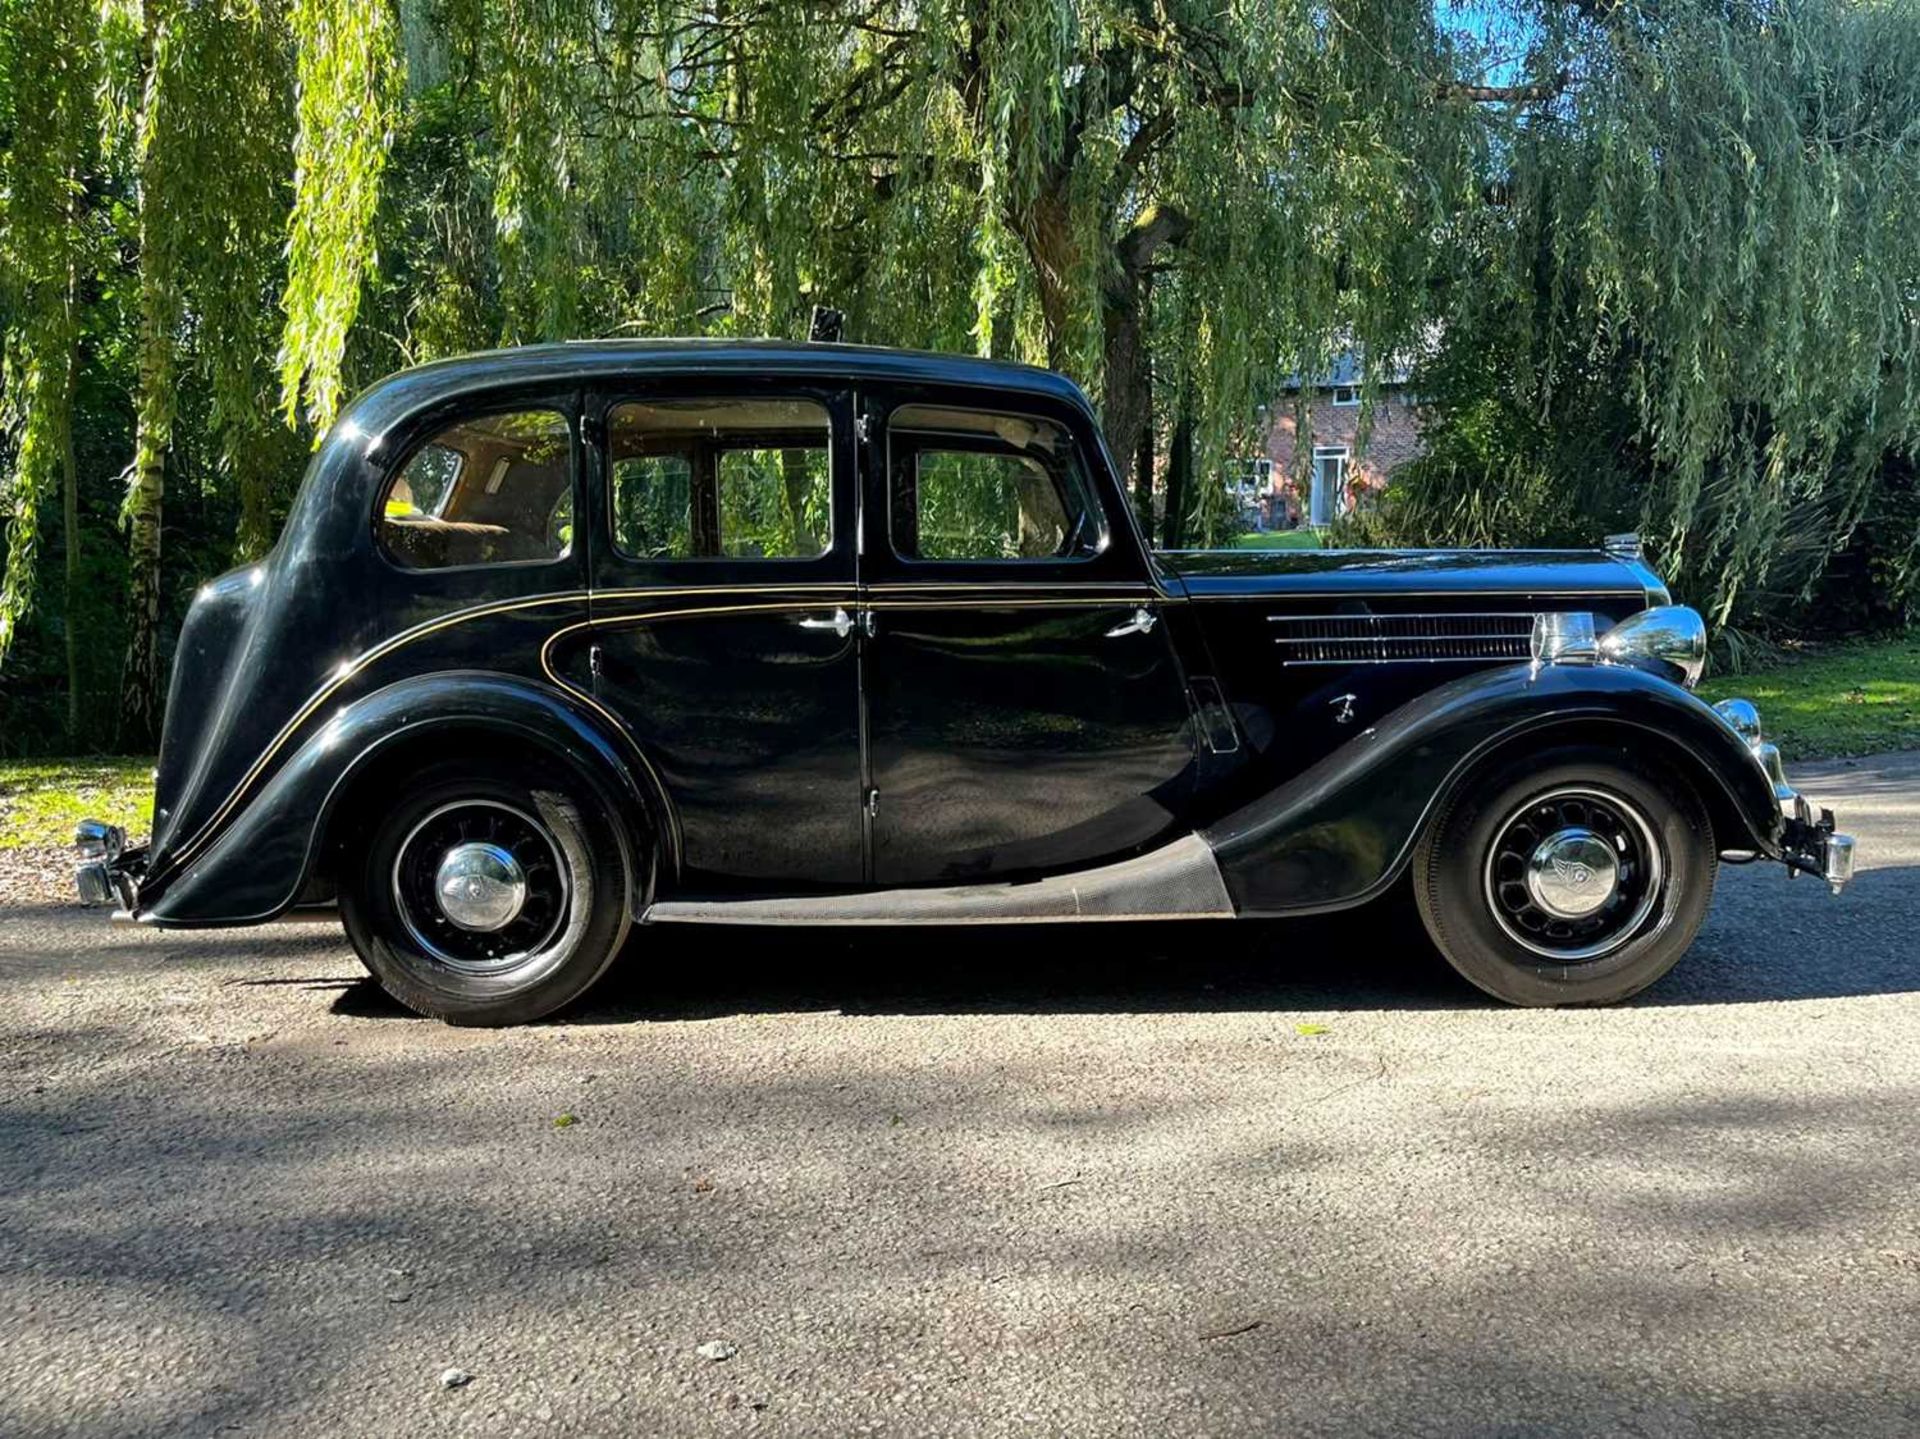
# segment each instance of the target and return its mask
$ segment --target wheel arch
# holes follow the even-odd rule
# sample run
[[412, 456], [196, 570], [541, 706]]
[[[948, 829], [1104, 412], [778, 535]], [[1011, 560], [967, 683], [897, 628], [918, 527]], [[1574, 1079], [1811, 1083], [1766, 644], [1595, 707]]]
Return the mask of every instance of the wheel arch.
[[577, 776], [615, 819], [628, 881], [628, 907], [635, 918], [643, 913], [657, 875], [677, 863], [677, 828], [664, 790], [651, 768], [605, 721], [556, 688], [493, 672], [442, 673], [405, 680], [364, 697], [331, 716], [240, 810], [232, 825], [155, 897], [141, 896], [140, 918], [162, 926], [200, 927], [263, 923], [293, 905], [323, 868], [386, 783], [396, 782], [412, 763], [464, 752], [513, 763], [530, 747]]
[[317, 876], [336, 878], [331, 868], [342, 846], [353, 841], [376, 808], [379, 795], [429, 762], [468, 758], [477, 765], [519, 765], [525, 756], [513, 752], [528, 746], [584, 783], [615, 820], [628, 882], [628, 906], [636, 920], [649, 902], [661, 860], [662, 837], [671, 831], [664, 821], [664, 803], [610, 770], [606, 762], [595, 763], [549, 731], [493, 717], [453, 716], [410, 726], [386, 736], [355, 757], [330, 790], [316, 822], [314, 840], [302, 884], [309, 883]]
[[1473, 782], [1525, 754], [1574, 747], [1620, 748], [1631, 745], [1688, 781], [1707, 811], [1719, 850], [1766, 851], [1772, 838], [1758, 834], [1748, 813], [1720, 773], [1704, 761], [1699, 752], [1667, 733], [1622, 715], [1592, 715], [1544, 723], [1504, 736], [1462, 763], [1451, 776], [1421, 825], [1421, 835], [1432, 829]]
[[1404, 873], [1419, 838], [1443, 807], [1489, 762], [1511, 757], [1517, 749], [1549, 747], [1582, 740], [1652, 747], [1697, 785], [1723, 849], [1778, 854], [1783, 820], [1770, 780], [1733, 729], [1696, 697], [1663, 679], [1623, 666], [1521, 665], [1471, 674], [1426, 692], [1290, 780], [1204, 830], [1238, 913], [1254, 915], [1331, 911], [1360, 905], [1386, 892]]

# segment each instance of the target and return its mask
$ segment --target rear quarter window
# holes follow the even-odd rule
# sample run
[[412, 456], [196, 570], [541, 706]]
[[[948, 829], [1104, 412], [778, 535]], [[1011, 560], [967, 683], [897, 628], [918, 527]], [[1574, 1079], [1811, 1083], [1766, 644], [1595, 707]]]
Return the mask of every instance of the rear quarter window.
[[442, 429], [416, 448], [385, 489], [377, 512], [376, 531], [381, 550], [395, 563], [413, 570], [552, 561], [567, 556], [573, 536], [572, 432], [566, 415], [550, 409], [525, 409], [466, 418]]

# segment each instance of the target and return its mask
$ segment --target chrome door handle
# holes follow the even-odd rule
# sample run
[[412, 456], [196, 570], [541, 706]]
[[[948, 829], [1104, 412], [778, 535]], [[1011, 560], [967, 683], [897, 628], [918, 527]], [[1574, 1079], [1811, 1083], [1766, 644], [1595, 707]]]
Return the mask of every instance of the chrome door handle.
[[798, 620], [800, 628], [812, 630], [831, 630], [839, 637], [845, 639], [854, 629], [854, 621], [846, 609], [837, 606], [831, 618], [807, 617]]
[[1144, 605], [1136, 608], [1129, 620], [1107, 631], [1105, 637], [1110, 639], [1122, 637], [1137, 633], [1144, 634], [1150, 632], [1158, 622], [1158, 616]]

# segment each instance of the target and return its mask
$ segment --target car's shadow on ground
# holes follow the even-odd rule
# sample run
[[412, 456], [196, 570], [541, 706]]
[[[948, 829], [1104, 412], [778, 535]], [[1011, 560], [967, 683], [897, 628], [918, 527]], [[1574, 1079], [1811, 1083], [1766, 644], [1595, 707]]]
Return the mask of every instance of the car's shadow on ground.
[[[568, 1024], [704, 1019], [737, 1014], [830, 1010], [858, 1014], [1227, 1012], [1476, 1009], [1496, 1004], [1451, 972], [1425, 939], [1405, 900], [1344, 916], [1302, 920], [802, 929], [736, 926], [659, 926], [637, 930], [628, 950], [589, 997], [559, 1018]], [[1839, 902], [1812, 879], [1787, 883], [1776, 868], [1756, 866], [1753, 871], [1726, 871], [1714, 912], [1693, 950], [1670, 975], [1632, 1002], [1644, 1005], [1691, 1005], [1821, 999], [1920, 991], [1920, 869], [1867, 870]], [[348, 986], [334, 1004], [335, 1012], [362, 1018], [406, 1014], [369, 981]]]

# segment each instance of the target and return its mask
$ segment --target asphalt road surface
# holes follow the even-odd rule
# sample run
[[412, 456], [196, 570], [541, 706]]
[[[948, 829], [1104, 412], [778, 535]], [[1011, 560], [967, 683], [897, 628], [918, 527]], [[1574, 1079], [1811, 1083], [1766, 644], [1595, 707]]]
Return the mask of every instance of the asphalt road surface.
[[1920, 1411], [1920, 754], [1801, 772], [1862, 840], [1862, 875], [1843, 900], [1770, 867], [1725, 870], [1712, 921], [1680, 970], [1618, 1010], [1522, 1012], [1491, 1006], [1392, 926], [1369, 923], [830, 934], [651, 932], [584, 1011], [524, 1031], [463, 1032], [403, 1016], [365, 982], [335, 930], [145, 933], [52, 905], [0, 910], [0, 1434], [1377, 1434], [1915, 1434]]

